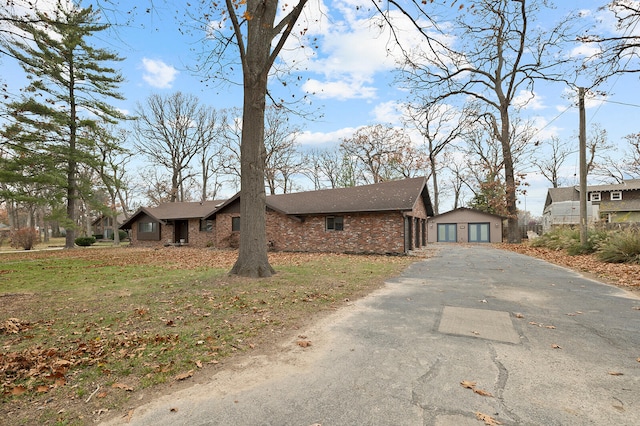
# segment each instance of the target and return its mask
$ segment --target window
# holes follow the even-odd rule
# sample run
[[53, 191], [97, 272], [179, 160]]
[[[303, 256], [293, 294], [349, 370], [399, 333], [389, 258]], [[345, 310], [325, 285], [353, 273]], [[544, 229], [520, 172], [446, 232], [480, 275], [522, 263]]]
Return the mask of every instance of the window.
[[342, 231], [343, 229], [343, 217], [341, 216], [328, 216], [330, 217], [326, 217], [326, 230], [329, 231]]
[[593, 192], [589, 194], [590, 196], [590, 201], [601, 201], [601, 193], [599, 192]]
[[232, 217], [232, 231], [235, 232], [239, 232], [240, 230], [240, 217]]
[[622, 192], [620, 191], [612, 191], [610, 194], [610, 199], [613, 200], [622, 200]]
[[138, 232], [141, 233], [150, 233], [157, 232], [157, 222], [139, 222], [138, 225]]
[[213, 228], [213, 221], [211, 220], [205, 220], [201, 219], [200, 222], [200, 231], [203, 232], [212, 232]]

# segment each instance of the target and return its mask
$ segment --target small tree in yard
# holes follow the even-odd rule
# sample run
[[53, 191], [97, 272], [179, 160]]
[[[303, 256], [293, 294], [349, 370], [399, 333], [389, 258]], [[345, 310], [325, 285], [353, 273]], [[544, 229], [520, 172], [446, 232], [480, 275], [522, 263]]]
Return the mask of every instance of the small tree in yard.
[[31, 250], [36, 244], [40, 242], [39, 232], [34, 228], [21, 228], [11, 233], [11, 247], [16, 248], [22, 248], [25, 250]]

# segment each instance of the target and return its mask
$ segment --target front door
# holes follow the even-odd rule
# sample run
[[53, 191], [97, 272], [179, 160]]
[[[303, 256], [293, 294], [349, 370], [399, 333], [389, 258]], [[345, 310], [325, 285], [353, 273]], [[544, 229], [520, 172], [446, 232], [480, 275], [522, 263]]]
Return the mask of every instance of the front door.
[[174, 239], [175, 243], [188, 243], [188, 221], [182, 220], [177, 220], [174, 224], [174, 235], [175, 235]]
[[457, 227], [455, 223], [453, 224], [438, 224], [437, 232], [437, 242], [457, 242]]

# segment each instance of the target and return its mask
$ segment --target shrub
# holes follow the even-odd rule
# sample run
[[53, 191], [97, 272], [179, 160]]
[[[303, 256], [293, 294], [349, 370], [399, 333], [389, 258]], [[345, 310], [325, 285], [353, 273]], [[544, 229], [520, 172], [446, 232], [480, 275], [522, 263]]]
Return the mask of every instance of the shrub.
[[93, 237], [79, 237], [75, 239], [75, 244], [79, 246], [90, 246], [96, 242], [96, 238], [92, 236]]
[[565, 227], [557, 228], [550, 232], [543, 234], [540, 238], [534, 239], [531, 246], [538, 247], [545, 247], [554, 250], [566, 250], [569, 255], [590, 254], [596, 252], [604, 240], [607, 239], [610, 233], [604, 229], [589, 229], [587, 232], [587, 240], [585, 245], [581, 244], [580, 239], [580, 230], [577, 228]]
[[610, 234], [608, 238], [600, 244], [597, 256], [600, 260], [610, 263], [635, 263], [640, 264], [640, 230], [635, 229], [633, 230], [618, 231]]
[[16, 248], [22, 248], [25, 250], [31, 250], [40, 240], [39, 234], [35, 228], [22, 228], [17, 230], [16, 230], [11, 233], [11, 247]]
[[549, 232], [544, 234], [540, 238], [534, 239], [531, 246], [538, 247], [545, 247], [554, 250], [564, 250], [576, 244], [579, 244], [580, 236], [579, 230], [568, 227], [558, 227]]
[[599, 229], [595, 230], [587, 230], [587, 240], [584, 245], [580, 243], [579, 238], [579, 233], [576, 241], [571, 243], [566, 249], [569, 255], [590, 254], [594, 253], [598, 250], [600, 245], [609, 237], [610, 233], [603, 229]]

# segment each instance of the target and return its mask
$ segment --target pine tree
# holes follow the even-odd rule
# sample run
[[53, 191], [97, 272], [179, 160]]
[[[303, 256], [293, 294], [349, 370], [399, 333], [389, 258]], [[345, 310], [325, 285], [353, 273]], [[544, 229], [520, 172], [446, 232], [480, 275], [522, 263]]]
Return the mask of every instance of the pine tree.
[[66, 199], [66, 248], [74, 248], [76, 221], [76, 201], [79, 196], [78, 165], [96, 166], [99, 161], [92, 147], [95, 142], [87, 137], [103, 124], [116, 122], [125, 117], [107, 101], [124, 98], [116, 91], [123, 78], [118, 71], [107, 64], [123, 60], [115, 54], [105, 49], [95, 47], [89, 43], [92, 36], [108, 28], [107, 24], [98, 23], [99, 14], [91, 7], [83, 8], [77, 4], [67, 5], [59, 2], [56, 11], [48, 14], [36, 12], [38, 19], [27, 22], [15, 22], [16, 29], [27, 37], [15, 40], [6, 48], [19, 60], [31, 83], [23, 90], [20, 100], [9, 105], [13, 122], [5, 129], [4, 136], [13, 145], [14, 155], [9, 157], [8, 161], [27, 158], [30, 166], [15, 171], [13, 178], [17, 181], [29, 182], [31, 178], [26, 171], [31, 167], [40, 169], [41, 179], [63, 191]]

